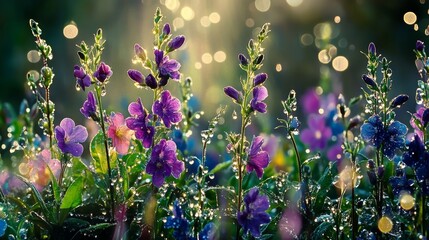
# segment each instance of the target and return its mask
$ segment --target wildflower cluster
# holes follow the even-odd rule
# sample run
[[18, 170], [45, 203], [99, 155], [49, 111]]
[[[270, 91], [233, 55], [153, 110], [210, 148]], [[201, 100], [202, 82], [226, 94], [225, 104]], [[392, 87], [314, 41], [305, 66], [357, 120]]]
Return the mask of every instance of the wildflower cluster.
[[[266, 54], [263, 47], [269, 35], [269, 24], [263, 25], [256, 36], [246, 44], [246, 53], [238, 54], [238, 65], [243, 71], [237, 83], [223, 89], [226, 97], [230, 100], [234, 117], [240, 119], [239, 130], [224, 127], [226, 107], [220, 106], [204, 130], [197, 128], [202, 113], [192, 106], [192, 80], [181, 71], [180, 50], [186, 41], [184, 36], [174, 34], [158, 8], [153, 19], [153, 46], [134, 45], [133, 67], [126, 72], [141, 96], [130, 101], [125, 111], [106, 111], [105, 100], [110, 81], [119, 81], [110, 66], [103, 59], [104, 41], [102, 29], [97, 30], [92, 45], [82, 41], [78, 46], [79, 63], [69, 73], [75, 77], [76, 90], [84, 92], [86, 97], [80, 109], [81, 119], [64, 118], [60, 122], [55, 119], [55, 104], [49, 99], [54, 73], [48, 62], [53, 59], [52, 49], [41, 36], [42, 32], [36, 21], [30, 19], [30, 28], [43, 61], [38, 80], [33, 73], [27, 76], [29, 86], [36, 99], [33, 105], [23, 100], [17, 119], [3, 121], [7, 126], [9, 139], [1, 146], [7, 147], [12, 157], [0, 174], [0, 238], [17, 239], [178, 239], [211, 240], [223, 237], [239, 239], [382, 239], [398, 238], [423, 239], [428, 238], [429, 152], [428, 130], [429, 116], [429, 65], [423, 41], [417, 41], [415, 49], [417, 68], [421, 77], [417, 84], [415, 113], [410, 113], [410, 135], [406, 125], [397, 120], [396, 111], [409, 100], [408, 95], [400, 94], [391, 99], [392, 73], [389, 61], [378, 53], [374, 43], [370, 43], [366, 54], [368, 72], [362, 75], [363, 95], [352, 98], [347, 102], [343, 94], [326, 92], [328, 86], [312, 88], [301, 97], [292, 89], [282, 102], [284, 117], [277, 120], [286, 140], [283, 144], [281, 137], [259, 132], [251, 121], [269, 112], [267, 83], [268, 75], [262, 69]], [[0, 118], [12, 111], [0, 103]], [[296, 117], [299, 104], [303, 108], [304, 118]], [[44, 134], [38, 135], [34, 126], [36, 121]], [[364, 99], [363, 113], [359, 113], [360, 101]], [[216, 141], [217, 152], [213, 153], [211, 142]], [[152, 96], [152, 101], [144, 102], [146, 95]], [[86, 126], [78, 124], [84, 120], [91, 123]]]

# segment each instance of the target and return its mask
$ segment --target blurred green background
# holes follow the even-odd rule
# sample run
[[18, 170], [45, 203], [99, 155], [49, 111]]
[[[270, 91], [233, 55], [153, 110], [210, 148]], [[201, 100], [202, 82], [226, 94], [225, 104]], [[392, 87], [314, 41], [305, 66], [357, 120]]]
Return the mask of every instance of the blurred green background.
[[[56, 103], [56, 124], [65, 116], [74, 118], [78, 122], [84, 122], [79, 110], [86, 95], [75, 91], [75, 80], [73, 76], [73, 67], [78, 61], [76, 45], [83, 40], [92, 44], [94, 34], [99, 27], [103, 28], [107, 41], [103, 60], [112, 67], [113, 75], [109, 84], [106, 102], [115, 110], [125, 112], [127, 104], [139, 96], [150, 95], [149, 91], [136, 89], [126, 73], [129, 68], [141, 69], [131, 63], [134, 43], [138, 43], [147, 49], [152, 49], [152, 20], [156, 7], [160, 7], [165, 16], [164, 21], [172, 24], [174, 34], [186, 35], [185, 47], [172, 55], [182, 63], [181, 71], [184, 77], [192, 77], [194, 84], [192, 89], [209, 119], [219, 104], [230, 103], [221, 90], [227, 85], [238, 86], [240, 77], [243, 73], [238, 66], [237, 55], [245, 50], [247, 42], [263, 23], [270, 22], [272, 31], [265, 46], [265, 63], [262, 70], [269, 74], [268, 86], [269, 92], [268, 106], [270, 122], [275, 123], [282, 111], [280, 100], [285, 99], [290, 89], [295, 89], [299, 97], [309, 88], [322, 83], [326, 91], [343, 92], [347, 99], [359, 95], [362, 84], [361, 75], [366, 72], [366, 57], [359, 52], [366, 51], [370, 41], [376, 44], [378, 52], [392, 61], [394, 92], [408, 94], [413, 99], [418, 75], [414, 62], [415, 58], [413, 51], [417, 39], [426, 40], [428, 33], [428, 4], [423, 0], [242, 0], [118, 0], [91, 1], [85, 0], [63, 1], [14, 0], [0, 2], [0, 45], [2, 56], [0, 86], [0, 102], [11, 102], [17, 110], [23, 97], [35, 102], [26, 84], [26, 74], [31, 70], [40, 70], [42, 64], [32, 52], [36, 48], [28, 24], [30, 18], [35, 19], [43, 30], [43, 37], [53, 48], [54, 59], [49, 63], [54, 69], [55, 75], [51, 99]], [[67, 34], [73, 34], [73, 28], [64, 28], [71, 23], [78, 31], [74, 38], [66, 38]], [[414, 110], [415, 104], [412, 100], [402, 112]], [[170, 84], [173, 91], [178, 85]]]

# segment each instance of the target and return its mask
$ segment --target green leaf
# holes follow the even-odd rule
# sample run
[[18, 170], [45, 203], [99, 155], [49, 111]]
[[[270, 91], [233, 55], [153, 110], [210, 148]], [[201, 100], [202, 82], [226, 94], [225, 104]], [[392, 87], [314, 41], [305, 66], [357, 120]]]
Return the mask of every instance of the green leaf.
[[232, 164], [232, 161], [225, 161], [227, 162], [223, 162], [216, 165], [209, 173], [209, 175], [214, 174], [227, 168]]
[[67, 190], [62, 200], [62, 202], [60, 208], [60, 217], [59, 222], [61, 225], [65, 219], [70, 211], [75, 208], [80, 204], [82, 203], [82, 193], [83, 189], [84, 179], [83, 177], [79, 177], [73, 182], [71, 184]]
[[317, 226], [312, 235], [312, 239], [316, 239], [314, 240], [321, 239], [326, 239], [329, 237], [324, 233], [329, 229], [333, 229], [334, 222], [322, 222], [321, 224]]
[[94, 165], [96, 173], [105, 174], [107, 174], [108, 170], [106, 154], [104, 143], [104, 138], [103, 134], [100, 130], [95, 137], [92, 140], [90, 144], [90, 154], [94, 161]]
[[19, 175], [16, 175], [19, 179], [23, 181], [27, 186], [31, 188], [33, 195], [35, 199], [41, 207], [43, 215], [44, 215], [45, 219], [52, 219], [51, 216], [52, 216], [49, 211], [47, 207], [45, 202], [44, 202], [43, 198], [40, 193], [34, 185], [25, 178]]
[[52, 185], [52, 189], [54, 197], [56, 203], [59, 203], [60, 201], [60, 188], [59, 186], [56, 178], [49, 166], [47, 164], [47, 167], [49, 171], [50, 178]]

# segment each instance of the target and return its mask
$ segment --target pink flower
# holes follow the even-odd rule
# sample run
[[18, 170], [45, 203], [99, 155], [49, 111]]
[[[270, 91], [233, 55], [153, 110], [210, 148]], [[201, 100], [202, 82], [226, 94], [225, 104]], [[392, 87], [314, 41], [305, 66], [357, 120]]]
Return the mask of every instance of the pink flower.
[[55, 159], [51, 159], [51, 154], [49, 150], [45, 149], [37, 155], [35, 159], [28, 162], [28, 167], [29, 171], [28, 173], [30, 182], [34, 184], [39, 191], [43, 190], [43, 189], [50, 181], [50, 175], [49, 168], [54, 175], [54, 176], [58, 178], [60, 173], [61, 167], [59, 160]]
[[127, 153], [130, 143], [130, 141], [134, 133], [134, 132], [127, 127], [124, 117], [121, 113], [113, 113], [108, 121], [110, 125], [108, 129], [108, 137], [112, 139], [113, 146], [115, 147], [118, 153], [123, 155]]

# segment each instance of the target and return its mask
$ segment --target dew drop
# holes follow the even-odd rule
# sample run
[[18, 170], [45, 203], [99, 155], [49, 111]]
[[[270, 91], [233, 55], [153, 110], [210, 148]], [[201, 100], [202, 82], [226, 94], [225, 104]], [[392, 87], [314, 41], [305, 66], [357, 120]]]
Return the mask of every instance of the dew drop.
[[235, 121], [238, 117], [237, 112], [234, 110], [232, 114], [232, 117]]

